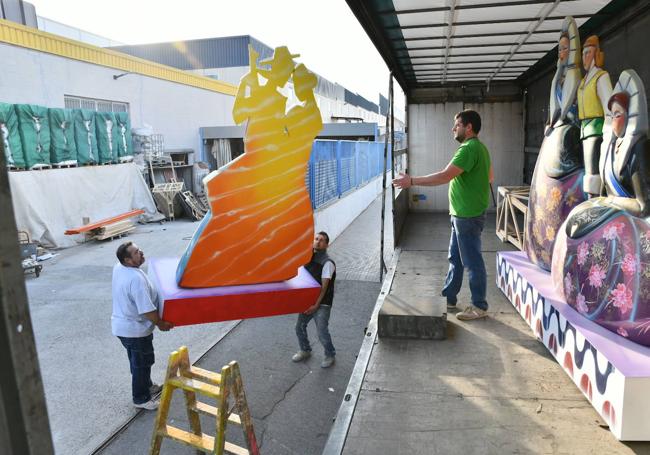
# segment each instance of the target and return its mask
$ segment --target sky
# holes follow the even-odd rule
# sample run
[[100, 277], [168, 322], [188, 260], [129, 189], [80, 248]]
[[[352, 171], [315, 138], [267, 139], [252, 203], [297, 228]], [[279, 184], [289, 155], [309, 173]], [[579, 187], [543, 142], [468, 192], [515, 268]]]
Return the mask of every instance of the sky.
[[[344, 0], [186, 0], [180, 1], [158, 0], [27, 0], [35, 6], [38, 15], [127, 44], [136, 44], [238, 35], [250, 35], [272, 47], [287, 45], [292, 53], [301, 54], [296, 60], [327, 79], [337, 83], [377, 104], [380, 92], [387, 97], [389, 78], [387, 66]], [[395, 82], [395, 111], [404, 112], [404, 98], [400, 86]]]

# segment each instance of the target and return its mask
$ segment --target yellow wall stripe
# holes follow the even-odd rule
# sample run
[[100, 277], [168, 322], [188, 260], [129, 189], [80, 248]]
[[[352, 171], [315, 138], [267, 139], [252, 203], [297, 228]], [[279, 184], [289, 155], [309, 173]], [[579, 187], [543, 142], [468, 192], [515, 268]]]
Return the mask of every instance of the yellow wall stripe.
[[31, 49], [59, 56], [116, 69], [126, 72], [130, 72], [234, 96], [237, 90], [235, 85], [187, 72], [171, 67], [110, 50], [101, 48], [45, 32], [6, 20], [0, 19], [0, 42]]

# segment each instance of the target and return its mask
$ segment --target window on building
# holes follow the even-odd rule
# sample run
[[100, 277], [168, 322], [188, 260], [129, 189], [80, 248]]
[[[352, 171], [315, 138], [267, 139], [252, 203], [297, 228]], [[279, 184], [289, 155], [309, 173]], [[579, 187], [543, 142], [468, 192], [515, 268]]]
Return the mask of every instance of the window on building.
[[86, 109], [103, 112], [129, 112], [129, 104], [124, 102], [105, 100], [74, 96], [64, 95], [64, 100], [65, 108], [72, 109]]

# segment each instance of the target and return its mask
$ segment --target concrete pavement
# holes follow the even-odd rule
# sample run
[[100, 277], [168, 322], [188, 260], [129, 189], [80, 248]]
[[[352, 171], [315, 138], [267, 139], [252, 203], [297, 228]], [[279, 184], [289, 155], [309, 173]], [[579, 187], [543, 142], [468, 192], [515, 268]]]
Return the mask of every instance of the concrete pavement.
[[[296, 315], [244, 320], [196, 363], [202, 368], [217, 371], [231, 360], [237, 360], [240, 364], [246, 394], [254, 422], [257, 440], [264, 454], [285, 454], [308, 455], [322, 453], [332, 422], [341, 402], [364, 335], [364, 330], [379, 292], [379, 244], [380, 197], [375, 202], [352, 223], [331, 245], [329, 252], [337, 264], [337, 283], [330, 325], [333, 342], [337, 351], [336, 364], [328, 370], [321, 369], [322, 349], [317, 340], [314, 324], [310, 322], [309, 331], [313, 354], [309, 360], [298, 364], [291, 362], [291, 356], [298, 348], [294, 330]], [[104, 454], [146, 454], [149, 446], [155, 416], [154, 412], [142, 412], [134, 419], [98, 453]], [[187, 428], [187, 420], [180, 395], [173, 400], [170, 414], [175, 425]], [[168, 440], [163, 443], [163, 454], [194, 454], [192, 449]], [[386, 261], [392, 256], [392, 220], [387, 217]], [[243, 445], [243, 440], [238, 427], [229, 428], [228, 441]], [[202, 417], [203, 432], [214, 435], [214, 421]]]
[[[41, 277], [35, 278], [33, 274], [25, 276], [31, 314], [52, 432], [56, 453], [60, 455], [88, 454], [136, 413], [131, 404], [129, 367], [124, 348], [111, 333], [110, 320], [112, 310], [111, 289], [111, 275], [117, 246], [126, 239], [136, 242], [145, 252], [146, 256], [180, 255], [198, 224], [181, 220], [172, 223], [140, 225], [135, 232], [124, 239], [105, 242], [89, 242], [76, 247], [60, 251], [58, 256], [43, 263], [44, 267]], [[192, 360], [196, 359], [236, 325], [235, 321], [178, 328], [166, 333], [155, 331], [154, 338], [157, 360], [152, 370], [152, 378], [160, 383], [165, 370], [167, 353], [183, 344], [189, 345]]]

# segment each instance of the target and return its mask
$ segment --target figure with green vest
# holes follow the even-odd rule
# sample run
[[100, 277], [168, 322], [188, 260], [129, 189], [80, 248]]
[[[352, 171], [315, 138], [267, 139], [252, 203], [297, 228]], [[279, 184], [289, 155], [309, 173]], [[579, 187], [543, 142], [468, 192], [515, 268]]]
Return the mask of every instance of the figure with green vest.
[[451, 234], [448, 257], [449, 267], [442, 293], [447, 300], [447, 308], [450, 313], [456, 309], [458, 295], [462, 284], [464, 269], [467, 269], [472, 302], [463, 311], [457, 314], [457, 319], [465, 321], [487, 317], [488, 304], [486, 300], [487, 274], [481, 251], [481, 235], [485, 222], [485, 212], [489, 204], [490, 187], [493, 177], [490, 155], [486, 147], [478, 138], [481, 127], [481, 119], [479, 114], [472, 110], [465, 110], [456, 115], [452, 132], [456, 140], [461, 144], [448, 164], [444, 169], [425, 176], [412, 176], [402, 173], [393, 182], [393, 186], [406, 189], [416, 185], [433, 186], [448, 184], [449, 210], [451, 217]]
[[581, 123], [581, 138], [583, 146], [585, 173], [583, 184], [584, 191], [592, 197], [600, 195], [601, 191], [601, 178], [599, 172], [599, 161], [605, 113], [607, 109], [607, 104], [612, 92], [612, 86], [609, 74], [601, 68], [604, 64], [604, 54], [600, 49], [598, 36], [592, 35], [584, 42], [582, 60], [584, 69], [586, 73], [578, 88], [578, 116]]

